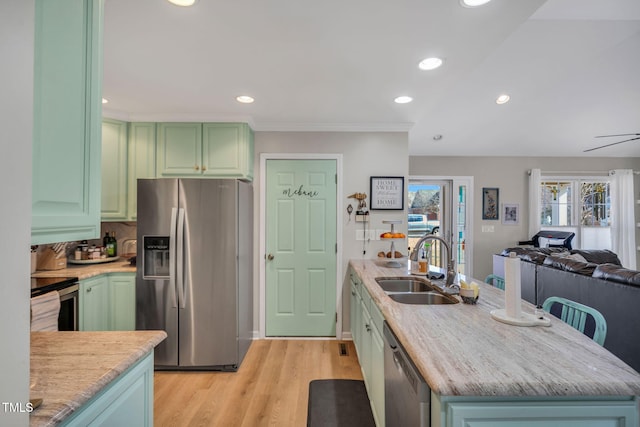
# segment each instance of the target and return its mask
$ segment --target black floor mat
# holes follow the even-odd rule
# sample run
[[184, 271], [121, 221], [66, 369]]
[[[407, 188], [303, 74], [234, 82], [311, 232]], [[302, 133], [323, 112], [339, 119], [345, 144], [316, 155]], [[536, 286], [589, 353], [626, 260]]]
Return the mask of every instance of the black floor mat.
[[364, 382], [359, 380], [331, 379], [329, 380], [314, 380], [310, 382], [307, 424], [308, 427], [375, 427], [375, 424]]

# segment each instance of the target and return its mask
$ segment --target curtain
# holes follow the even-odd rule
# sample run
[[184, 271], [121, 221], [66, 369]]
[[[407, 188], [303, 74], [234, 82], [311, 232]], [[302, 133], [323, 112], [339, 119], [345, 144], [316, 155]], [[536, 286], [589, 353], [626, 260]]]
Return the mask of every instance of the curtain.
[[612, 223], [611, 227], [612, 249], [619, 257], [624, 267], [631, 269], [636, 269], [635, 233], [634, 202], [634, 179], [632, 170], [625, 169], [611, 171], [611, 197]]
[[540, 231], [540, 216], [541, 192], [540, 188], [541, 178], [541, 169], [531, 169], [529, 179], [529, 213], [528, 230], [529, 234], [527, 238], [531, 238]]

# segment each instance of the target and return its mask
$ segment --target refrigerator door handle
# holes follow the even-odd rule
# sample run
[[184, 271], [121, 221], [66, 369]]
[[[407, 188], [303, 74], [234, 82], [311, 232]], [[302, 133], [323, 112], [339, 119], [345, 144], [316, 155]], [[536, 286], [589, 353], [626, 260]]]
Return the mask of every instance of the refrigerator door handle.
[[184, 222], [185, 210], [182, 208], [178, 208], [177, 240], [177, 288], [179, 309], [184, 309], [185, 307], [184, 272], [185, 259], [184, 248]]
[[169, 248], [169, 293], [171, 300], [171, 308], [177, 308], [176, 295], [176, 276], [175, 272], [176, 262], [176, 230], [177, 212], [177, 208], [173, 207], [171, 211], [170, 227]]

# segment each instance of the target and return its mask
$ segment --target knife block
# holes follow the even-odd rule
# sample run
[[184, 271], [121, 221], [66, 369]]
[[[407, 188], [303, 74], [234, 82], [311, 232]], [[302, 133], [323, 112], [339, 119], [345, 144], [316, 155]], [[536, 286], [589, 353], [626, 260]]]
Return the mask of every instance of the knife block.
[[37, 270], [58, 270], [63, 269], [67, 267], [67, 261], [66, 257], [56, 258], [56, 254], [51, 248], [46, 248], [45, 250], [38, 254], [37, 263]]

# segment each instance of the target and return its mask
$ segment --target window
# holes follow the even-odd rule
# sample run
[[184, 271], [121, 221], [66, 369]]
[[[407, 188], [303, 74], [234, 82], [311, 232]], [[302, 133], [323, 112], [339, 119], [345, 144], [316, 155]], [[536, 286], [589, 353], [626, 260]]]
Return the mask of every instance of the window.
[[[473, 201], [470, 197], [473, 193], [473, 177], [410, 177], [407, 188], [408, 212], [408, 243], [411, 251], [420, 238], [426, 234], [432, 234], [437, 235], [450, 243], [452, 256], [456, 262], [457, 271], [468, 276], [472, 276], [472, 239], [473, 235], [469, 215], [473, 210]], [[445, 268], [446, 256], [443, 245], [437, 240], [433, 240], [430, 264]]]
[[543, 229], [557, 229], [576, 232], [573, 247], [582, 248], [596, 247], [611, 249], [610, 237], [611, 213], [610, 184], [606, 178], [589, 177], [581, 178], [562, 178], [542, 177], [541, 183], [540, 224]]
[[609, 182], [583, 182], [580, 187], [582, 204], [581, 219], [581, 225], [586, 226], [610, 226], [611, 220], [611, 205], [609, 187]]

